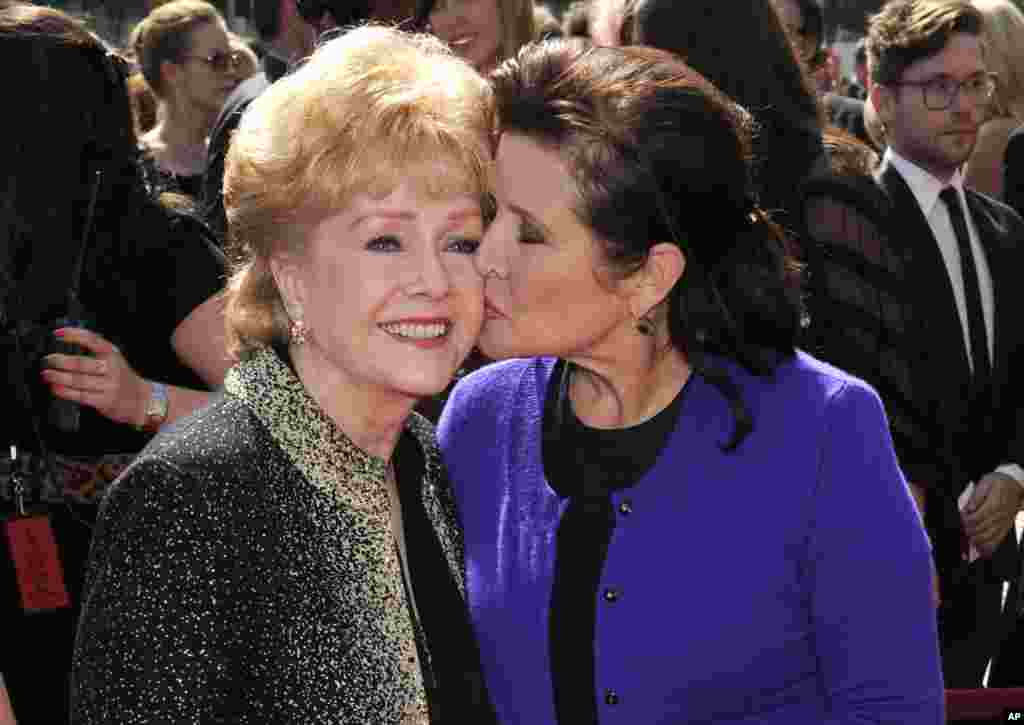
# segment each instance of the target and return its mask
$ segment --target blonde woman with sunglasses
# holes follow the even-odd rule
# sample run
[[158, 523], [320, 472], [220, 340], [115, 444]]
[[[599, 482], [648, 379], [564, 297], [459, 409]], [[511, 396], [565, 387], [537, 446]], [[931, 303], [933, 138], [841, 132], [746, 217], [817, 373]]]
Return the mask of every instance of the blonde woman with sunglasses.
[[224, 20], [216, 8], [203, 0], [175, 0], [155, 8], [133, 31], [133, 49], [142, 74], [157, 99], [157, 123], [139, 139], [148, 186], [158, 192], [176, 192], [198, 199], [205, 170], [208, 138], [215, 120], [228, 95], [241, 80], [241, 57], [232, 47]]

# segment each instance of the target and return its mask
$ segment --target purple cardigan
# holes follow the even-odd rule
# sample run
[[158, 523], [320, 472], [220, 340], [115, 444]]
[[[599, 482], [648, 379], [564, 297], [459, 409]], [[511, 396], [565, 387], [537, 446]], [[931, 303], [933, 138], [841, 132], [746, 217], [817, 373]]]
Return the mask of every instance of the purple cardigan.
[[[799, 352], [766, 380], [729, 367], [753, 416], [755, 429], [733, 455], [720, 450], [733, 426], [725, 399], [699, 376], [689, 383], [676, 427], [658, 461], [634, 487], [613, 494], [617, 520], [598, 594], [595, 643], [596, 693], [601, 724], [754, 723], [765, 725], [876, 723], [939, 725], [943, 722], [943, 689], [931, 592], [932, 568], [928, 541], [895, 457], [880, 399], [865, 383]], [[480, 643], [485, 674], [501, 723], [547, 725], [555, 722], [550, 672], [547, 619], [555, 557], [555, 532], [566, 503], [546, 484], [541, 459], [541, 416], [553, 358], [499, 362], [473, 373], [456, 386], [437, 429], [465, 526], [467, 596]], [[613, 587], [620, 596], [601, 595]]]

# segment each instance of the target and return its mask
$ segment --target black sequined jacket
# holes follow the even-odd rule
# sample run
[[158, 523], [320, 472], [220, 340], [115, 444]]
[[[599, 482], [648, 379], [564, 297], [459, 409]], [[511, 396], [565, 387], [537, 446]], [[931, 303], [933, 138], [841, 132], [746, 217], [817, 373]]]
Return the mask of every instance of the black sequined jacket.
[[[243, 723], [311, 725], [315, 723], [429, 723], [430, 717], [417, 639], [390, 526], [384, 462], [360, 450], [323, 413], [285, 363], [268, 349], [235, 367], [226, 379], [224, 396], [157, 437], [110, 490], [102, 506], [91, 555], [73, 664], [72, 705], [74, 723]], [[429, 423], [414, 414], [407, 425], [426, 453], [421, 500], [459, 594], [464, 586], [461, 537]]]

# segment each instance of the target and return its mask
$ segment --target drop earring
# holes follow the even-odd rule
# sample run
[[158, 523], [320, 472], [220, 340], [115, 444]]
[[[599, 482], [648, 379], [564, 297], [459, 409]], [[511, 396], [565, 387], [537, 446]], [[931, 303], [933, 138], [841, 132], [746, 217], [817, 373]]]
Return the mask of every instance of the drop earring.
[[291, 345], [302, 346], [308, 341], [309, 329], [303, 320], [299, 319], [293, 319], [290, 325], [289, 332]]
[[642, 315], [637, 318], [635, 323], [637, 331], [642, 335], [647, 336], [654, 336], [654, 326], [653, 324], [647, 315]]

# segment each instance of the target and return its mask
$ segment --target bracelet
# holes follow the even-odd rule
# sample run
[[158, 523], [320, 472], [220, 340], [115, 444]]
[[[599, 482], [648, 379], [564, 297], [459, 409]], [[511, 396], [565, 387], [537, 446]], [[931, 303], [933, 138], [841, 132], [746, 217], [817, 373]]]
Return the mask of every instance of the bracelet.
[[143, 424], [137, 427], [141, 432], [156, 433], [167, 419], [169, 404], [167, 388], [165, 384], [157, 382], [150, 382], [151, 394], [145, 410], [145, 418]]

